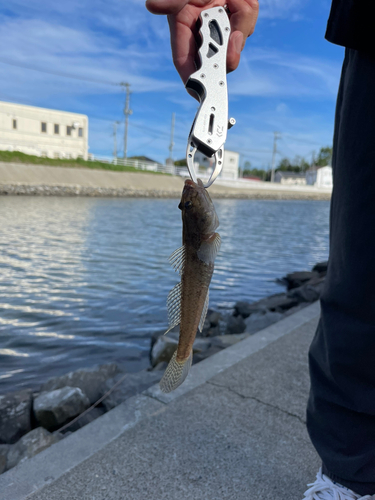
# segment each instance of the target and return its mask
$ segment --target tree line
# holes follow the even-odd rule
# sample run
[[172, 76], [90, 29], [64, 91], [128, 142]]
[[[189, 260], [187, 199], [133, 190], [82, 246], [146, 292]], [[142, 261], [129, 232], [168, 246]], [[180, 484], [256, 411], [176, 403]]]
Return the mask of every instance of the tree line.
[[[280, 160], [275, 170], [276, 171], [303, 173], [312, 166], [317, 166], [319, 167], [329, 165], [331, 164], [332, 156], [332, 147], [327, 146], [325, 147], [321, 147], [316, 157], [314, 157], [311, 163], [308, 163], [305, 158], [297, 155], [292, 159], [285, 157]], [[251, 168], [251, 162], [246, 161], [243, 168], [240, 173], [241, 176], [246, 177], [258, 177], [263, 180], [267, 181], [270, 180], [271, 172], [256, 168]]]

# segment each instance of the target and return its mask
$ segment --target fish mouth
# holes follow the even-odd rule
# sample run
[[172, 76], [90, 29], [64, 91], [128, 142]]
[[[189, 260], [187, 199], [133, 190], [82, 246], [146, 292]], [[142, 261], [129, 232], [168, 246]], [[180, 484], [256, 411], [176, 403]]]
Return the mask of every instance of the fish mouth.
[[197, 183], [190, 179], [186, 179], [185, 182], [185, 187], [195, 188], [200, 187], [204, 188], [203, 182], [199, 179], [197, 179]]
[[185, 180], [185, 187], [195, 187], [196, 185], [196, 183], [190, 179], [186, 179], [188, 180]]

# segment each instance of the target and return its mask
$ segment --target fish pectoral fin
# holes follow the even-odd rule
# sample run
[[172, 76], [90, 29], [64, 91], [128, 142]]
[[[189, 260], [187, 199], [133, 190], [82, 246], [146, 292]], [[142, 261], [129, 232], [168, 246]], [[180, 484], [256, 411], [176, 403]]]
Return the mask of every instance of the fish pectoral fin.
[[201, 316], [198, 328], [200, 332], [202, 332], [208, 309], [209, 301], [209, 290], [207, 290], [207, 294]]
[[167, 303], [168, 317], [169, 323], [169, 327], [166, 333], [168, 332], [176, 326], [180, 324], [181, 318], [181, 295], [182, 285], [179, 281], [168, 294]]
[[193, 353], [192, 351], [187, 359], [181, 362], [176, 360], [177, 354], [177, 349], [173, 355], [160, 382], [160, 388], [162, 392], [167, 393], [171, 392], [177, 388], [183, 383], [187, 376], [191, 367], [192, 363], [192, 357]]
[[199, 259], [207, 264], [213, 264], [218, 253], [220, 248], [221, 243], [221, 239], [219, 233], [214, 233], [209, 239], [202, 242], [200, 247], [197, 253]]
[[186, 250], [185, 245], [183, 245], [172, 253], [169, 258], [169, 262], [170, 262], [175, 271], [179, 272], [180, 275], [182, 275], [184, 269], [185, 263]]

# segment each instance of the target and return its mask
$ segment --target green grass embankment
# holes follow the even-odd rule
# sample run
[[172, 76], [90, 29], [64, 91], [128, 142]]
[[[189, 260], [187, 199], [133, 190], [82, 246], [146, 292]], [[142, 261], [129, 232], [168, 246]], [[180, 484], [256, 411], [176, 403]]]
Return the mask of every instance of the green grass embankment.
[[13, 152], [7, 151], [0, 151], [0, 162], [11, 163], [18, 163], [51, 166], [55, 166], [71, 168], [84, 168], [115, 171], [124, 172], [132, 172], [153, 174], [162, 175], [171, 175], [166, 173], [137, 169], [131, 166], [115, 165], [115, 164], [97, 161], [86, 161], [82, 159], [54, 159], [25, 154], [17, 151]]

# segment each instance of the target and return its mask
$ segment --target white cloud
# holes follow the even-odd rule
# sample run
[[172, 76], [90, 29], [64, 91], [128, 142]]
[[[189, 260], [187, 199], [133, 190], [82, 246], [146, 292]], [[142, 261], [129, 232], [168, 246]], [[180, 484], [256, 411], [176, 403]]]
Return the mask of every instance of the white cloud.
[[281, 131], [281, 137], [277, 144], [278, 149], [277, 162], [283, 157], [293, 158], [297, 155], [304, 157], [310, 162], [312, 151], [318, 152], [320, 147], [332, 144], [334, 113], [334, 105], [332, 105], [327, 113], [321, 114], [309, 110], [302, 113], [298, 110], [293, 110], [282, 102], [272, 106], [267, 106], [264, 110], [253, 112], [244, 107], [238, 108], [235, 116], [237, 120], [236, 126], [228, 132], [227, 148], [240, 152], [244, 160], [250, 160], [254, 167], [268, 166], [271, 162], [273, 142], [273, 131]]
[[[147, 53], [134, 47], [121, 47], [118, 40], [112, 37], [79, 30], [61, 25], [52, 24], [42, 20], [29, 19], [13, 20], [2, 23], [0, 42], [0, 61], [8, 61], [16, 66], [8, 66], [7, 77], [0, 82], [0, 91], [7, 92], [9, 88], [15, 91], [17, 87], [25, 87], [33, 95], [46, 93], [50, 95], [63, 91], [69, 93], [105, 93], [118, 92], [118, 88], [104, 85], [97, 85], [72, 83], [67, 80], [28, 70], [21, 70], [17, 65], [69, 75], [105, 82], [115, 82], [128, 81], [137, 88], [138, 92], [176, 89], [177, 83], [153, 77], [155, 67], [162, 63], [165, 56], [156, 51]], [[34, 82], [30, 86], [25, 82]]]
[[[111, 124], [93, 117], [112, 114], [105, 106], [117, 93], [119, 106], [115, 105], [110, 109], [122, 111], [123, 97], [119, 87], [70, 79], [2, 64], [1, 59], [43, 70], [107, 82], [130, 81], [135, 92], [163, 92], [155, 95], [155, 111], [135, 109], [136, 113], [131, 119], [129, 134], [129, 154], [148, 154], [164, 160], [168, 153], [170, 118], [172, 109], [177, 112], [175, 157], [183, 156], [188, 133], [198, 104], [185, 91], [176, 74], [171, 61], [167, 22], [163, 16], [154, 16], [146, 11], [143, 0], [66, 0], [59, 2], [40, 0], [13, 0], [6, 5], [11, 16], [0, 15], [0, 69], [3, 73], [0, 82], [0, 99], [63, 109], [79, 110], [90, 115], [90, 142], [92, 150], [111, 153], [113, 145]], [[324, 117], [298, 111], [290, 104], [294, 99], [306, 102], [314, 100], [333, 103], [339, 76], [339, 63], [280, 50], [264, 49], [249, 46], [244, 51], [240, 68], [228, 77], [232, 111], [239, 124], [228, 133], [228, 149], [270, 149], [272, 145], [272, 130], [281, 130], [291, 135], [283, 140], [285, 153], [306, 155], [314, 146], [307, 141], [323, 145], [330, 142], [331, 126]], [[301, 15], [306, 2], [299, 0], [261, 0], [260, 17], [268, 20], [289, 19]], [[143, 116], [138, 123], [161, 131], [164, 135], [156, 135], [131, 126], [136, 116]], [[271, 157], [266, 154], [249, 153], [255, 167]], [[265, 103], [273, 102], [257, 111], [250, 110], [253, 96]]]
[[[291, 21], [291, 16], [294, 12], [295, 17], [297, 15], [298, 11], [302, 8], [303, 4], [301, 0], [290, 0], [286, 2], [285, 0], [261, 0], [259, 3], [259, 19], [273, 19], [289, 17], [287, 18]], [[297, 17], [294, 18], [297, 19]]]
[[236, 95], [261, 96], [280, 96], [320, 98], [333, 99], [337, 92], [340, 70], [340, 65], [335, 61], [322, 60], [322, 59], [303, 56], [295, 53], [287, 53], [275, 50], [267, 50], [250, 47], [243, 52], [239, 68], [230, 77], [230, 92]]

